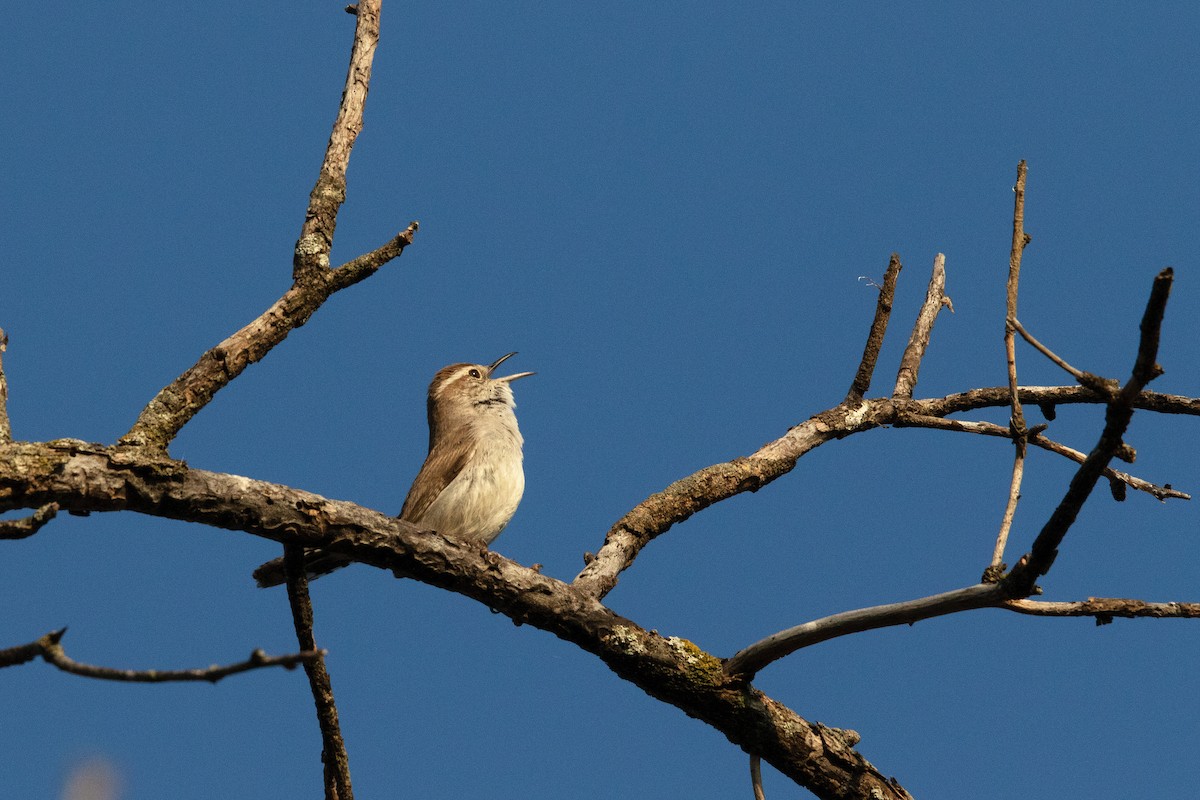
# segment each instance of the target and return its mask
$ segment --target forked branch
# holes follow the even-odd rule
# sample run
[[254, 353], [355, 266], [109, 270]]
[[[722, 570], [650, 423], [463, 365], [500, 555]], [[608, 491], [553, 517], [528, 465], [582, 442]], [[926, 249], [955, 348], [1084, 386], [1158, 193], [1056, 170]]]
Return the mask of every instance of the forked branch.
[[332, 294], [371, 275], [410, 244], [418, 227], [416, 221], [382, 246], [332, 271], [328, 265], [338, 213], [346, 194], [346, 174], [352, 147], [362, 127], [363, 113], [370, 79], [372, 61], [379, 34], [380, 0], [366, 0], [358, 5], [354, 40], [343, 96], [293, 256], [293, 286], [259, 317], [202, 355], [198, 362], [163, 389], [145, 407], [131, 429], [121, 440], [121, 445], [165, 450], [184, 425], [249, 365], [262, 359], [293, 330], [303, 325]]
[[1167, 267], [1156, 276], [1140, 327], [1141, 332], [1138, 353], [1130, 378], [1120, 391], [1108, 404], [1105, 426], [1097, 443], [1072, 478], [1066, 493], [1036, 538], [1031, 549], [1003, 581], [1013, 598], [1025, 597], [1032, 593], [1036, 580], [1048, 572], [1058, 554], [1058, 548], [1106, 467], [1123, 445], [1122, 439], [1144, 386], [1163, 372], [1156, 362], [1161, 326], [1173, 278], [1173, 270]]
[[[895, 427], [915, 427], [956, 432], [961, 432], [1008, 439], [1012, 438], [1012, 430], [990, 422], [949, 419], [906, 413], [896, 421]], [[1172, 499], [1190, 500], [1191, 496], [1168, 485], [1158, 485], [1107, 466], [1103, 474], [1112, 481], [1116, 481], [1138, 491], [1147, 493], [1159, 500]], [[1027, 443], [1082, 464], [1086, 458], [1086, 454], [1045, 436], [1041, 429], [1045, 425], [1039, 425], [1027, 433]]]

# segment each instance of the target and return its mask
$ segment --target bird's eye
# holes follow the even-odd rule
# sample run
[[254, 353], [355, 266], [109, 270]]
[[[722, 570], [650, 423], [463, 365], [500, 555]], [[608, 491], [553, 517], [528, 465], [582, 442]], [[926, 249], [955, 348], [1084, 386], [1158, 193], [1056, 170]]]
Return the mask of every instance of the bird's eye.
[[473, 368], [469, 370], [469, 376], [477, 379], [481, 377], [481, 372], [477, 369]]

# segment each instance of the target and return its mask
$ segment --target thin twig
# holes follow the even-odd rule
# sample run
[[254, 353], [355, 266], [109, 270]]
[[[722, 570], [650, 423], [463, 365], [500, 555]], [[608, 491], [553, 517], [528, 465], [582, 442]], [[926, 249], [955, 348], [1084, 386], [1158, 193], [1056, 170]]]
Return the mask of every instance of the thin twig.
[[1069, 374], [1083, 385], [1088, 385], [1086, 377], [1084, 372], [1074, 367], [1051, 350], [1027, 331], [1014, 314], [1010, 319], [1011, 326], [1025, 341], [1036, 349], [1051, 361]]
[[[996, 386], [979, 388], [947, 395], [943, 397], [914, 400], [913, 405], [923, 413], [932, 416], [946, 416], [951, 414], [1009, 405], [1010, 399], [1007, 387]], [[1018, 390], [1021, 401], [1026, 405], [1035, 405], [1051, 410], [1058, 405], [1093, 404], [1106, 402], [1107, 396], [1083, 386], [1023, 386]], [[1200, 397], [1191, 397], [1146, 391], [1142, 391], [1133, 401], [1134, 408], [1158, 413], [1200, 416]]]
[[765, 666], [799, 649], [834, 638], [863, 631], [905, 624], [909, 625], [922, 620], [966, 610], [995, 606], [1008, 599], [1001, 585], [993, 583], [983, 583], [940, 594], [897, 603], [871, 607], [844, 612], [819, 619], [773, 634], [743, 649], [724, 662], [725, 674], [743, 676], [749, 680]]
[[359, 282], [373, 274], [382, 266], [400, 255], [404, 248], [413, 242], [414, 237], [419, 228], [419, 223], [414, 219], [405, 230], [400, 232], [391, 240], [375, 250], [357, 257], [335, 269], [331, 277], [334, 292]]
[[902, 356], [892, 397], [899, 399], [910, 399], [917, 381], [918, 374], [925, 351], [929, 343], [933, 327], [941, 308], [948, 304], [945, 294], [945, 256], [939, 252], [935, 258], [926, 297], [917, 317], [907, 346]]
[[126, 670], [87, 664], [76, 661], [67, 656], [60, 642], [68, 629], [64, 628], [49, 633], [34, 642], [0, 651], [0, 668], [26, 663], [39, 657], [61, 670], [79, 676], [110, 681], [144, 683], [183, 682], [204, 682], [215, 683], [228, 676], [266, 667], [281, 667], [290, 670], [300, 664], [314, 661], [320, 654], [311, 650], [282, 656], [268, 656], [260, 649], [254, 650], [246, 661], [222, 666], [181, 670]]
[[1109, 402], [1104, 429], [1096, 445], [1078, 469], [1062, 499], [1037, 536], [1030, 550], [1003, 581], [1013, 599], [1028, 597], [1034, 590], [1036, 580], [1050, 569], [1058, 553], [1058, 548], [1107, 465], [1122, 446], [1122, 437], [1131, 419], [1136, 401], [1147, 383], [1162, 373], [1155, 361], [1163, 316], [1173, 280], [1173, 271], [1167, 267], [1156, 276], [1140, 327], [1141, 332], [1138, 355], [1130, 378], [1117, 396]]
[[[325, 795], [327, 800], [353, 800], [347, 753], [341, 731], [330, 679], [323, 656], [304, 663], [314, 700], [323, 743], [322, 756], [325, 778]], [[284, 556], [288, 596], [299, 646], [306, 651], [317, 651], [313, 629], [313, 615], [305, 566], [304, 548], [297, 545], [284, 545]]]
[[30, 537], [56, 516], [60, 506], [56, 503], [49, 503], [38, 508], [33, 515], [19, 519], [0, 521], [0, 540], [15, 540]]
[[1019, 324], [1016, 320], [1021, 262], [1024, 248], [1030, 240], [1023, 227], [1027, 168], [1025, 160], [1018, 162], [1013, 219], [1013, 228], [1006, 296], [1006, 322], [1004, 339], [1011, 412], [1010, 419], [1011, 435], [1014, 446], [1014, 458], [1007, 501], [991, 559], [991, 570], [996, 573], [1003, 571], [1003, 557], [1019, 501], [1027, 449], [1027, 427], [1018, 390], [1014, 330]]
[[11, 426], [7, 409], [8, 392], [7, 381], [3, 367], [3, 355], [7, 348], [8, 338], [6, 332], [0, 327], [0, 444], [5, 444], [12, 441]]
[[[947, 419], [910, 413], [906, 413], [895, 422], [895, 427], [913, 427], [969, 433], [1008, 439], [1012, 438], [1011, 430], [990, 422]], [[1103, 474], [1110, 479], [1151, 495], [1159, 500], [1172, 499], [1191, 500], [1191, 495], [1168, 486], [1160, 486], [1107, 466]], [[1028, 434], [1028, 443], [1081, 464], [1086, 458], [1086, 454], [1044, 436], [1039, 428], [1044, 426], [1036, 426]]]
[[752, 783], [752, 787], [755, 800], [765, 800], [765, 795], [762, 786], [761, 761], [760, 757], [756, 754], [750, 755], [750, 771]]
[[893, 253], [890, 258], [882, 286], [880, 286], [874, 318], [859, 366], [846, 399], [851, 403], [864, 397], [870, 386], [874, 370], [882, 347], [893, 306], [896, 283], [902, 267], [898, 254]]
[[1002, 607], [1024, 614], [1038, 616], [1071, 617], [1087, 616], [1096, 618], [1097, 625], [1109, 624], [1115, 618], [1200, 618], [1200, 603], [1168, 602], [1149, 602], [1135, 599], [1113, 598], [1089, 598], [1088, 600], [1075, 602], [1056, 602], [1021, 599], [1007, 602]]
[[1092, 373], [1078, 369], [1070, 364], [1027, 331], [1014, 314], [1009, 319], [1009, 326], [1021, 335], [1023, 339], [1056, 365], [1068, 373], [1080, 384], [1095, 391], [1102, 396], [1109, 397], [1117, 391], [1119, 384], [1114, 380], [1102, 378]]

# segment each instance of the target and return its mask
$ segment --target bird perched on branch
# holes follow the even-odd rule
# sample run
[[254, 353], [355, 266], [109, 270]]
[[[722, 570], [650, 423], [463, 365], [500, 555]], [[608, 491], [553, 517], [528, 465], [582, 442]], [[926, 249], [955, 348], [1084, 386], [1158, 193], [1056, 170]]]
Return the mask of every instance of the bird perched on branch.
[[[489, 365], [461, 363], [447, 366], [436, 372], [428, 391], [429, 452], [407, 495], [399, 518], [457, 541], [487, 544], [494, 540], [512, 518], [524, 493], [522, 439], [514, 412], [512, 381], [535, 374], [523, 372], [497, 378], [491, 377], [498, 366], [517, 353], [508, 353]], [[318, 576], [351, 563], [345, 555], [314, 550], [305, 555], [310, 578]], [[253, 574], [261, 588], [285, 582], [282, 558], [260, 566]]]

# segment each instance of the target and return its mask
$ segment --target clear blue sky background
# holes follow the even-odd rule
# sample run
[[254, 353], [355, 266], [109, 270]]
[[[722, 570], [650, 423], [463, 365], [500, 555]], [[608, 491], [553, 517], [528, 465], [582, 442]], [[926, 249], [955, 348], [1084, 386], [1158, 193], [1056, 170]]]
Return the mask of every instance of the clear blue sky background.
[[[425, 452], [424, 387], [440, 365], [521, 351], [512, 368], [539, 372], [516, 387], [527, 448], [527, 497], [495, 549], [569, 580], [622, 512], [681, 475], [749, 452], [843, 397], [858, 361], [877, 295], [859, 276], [881, 277], [892, 250], [905, 260], [894, 323], [872, 395], [886, 393], [936, 252], [945, 252], [955, 314], [940, 318], [916, 394], [923, 397], [1003, 382], [1003, 303], [1016, 161], [1030, 161], [1022, 322], [1077, 366], [1124, 379], [1135, 354], [1138, 321], [1155, 272], [1173, 264], [1178, 277], [1165, 328], [1157, 390], [1200, 396], [1198, 7], [1194, 4], [731, 4], [390, 2], [334, 252], [338, 264], [379, 245], [414, 218], [423, 225], [415, 244], [374, 278], [341, 294], [196, 417], [171, 448], [192, 465], [284, 483], [395, 513]], [[17, 4], [0, 34], [6, 137], [2, 201], [6, 232], [0, 322], [12, 338], [6, 360], [16, 437], [114, 442], [158, 389], [286, 290], [295, 242], [344, 79], [353, 22], [339, 2], [159, 4]], [[810, 719], [860, 731], [865, 755], [921, 798], [1107, 798], [1189, 796], [1197, 784], [1197, 622], [1041, 620], [990, 610], [824, 643], [765, 670], [757, 685]], [[358, 566], [314, 585], [319, 641], [327, 649], [359, 797], [749, 797], [746, 756], [715, 732], [614, 677], [592, 656], [459, 597]], [[724, 657], [769, 632], [837, 611], [973, 584], [987, 563], [1007, 488], [1012, 448], [1001, 441], [935, 432], [880, 430], [822, 447], [770, 488], [702, 512], [650, 546], [607, 601], [617, 612]], [[0, 672], [0, 774], [6, 798], [54, 798], [78, 762], [101, 757], [119, 772], [123, 800], [319, 797], [319, 738], [302, 674], [268, 670], [210, 685], [128, 686], [89, 681], [33, 664]], [[60, 518], [31, 540], [2, 544], [0, 646], [20, 644], [68, 624], [67, 650], [79, 660], [121, 667], [185, 668], [296, 649], [283, 592], [256, 590], [249, 572], [279, 548], [250, 536], [123, 514]], [[1049, 599], [1200, 600], [1197, 503], [1113, 502], [1103, 487], [1087, 506], [1044, 585]], [[1130, 433], [1140, 477], [1200, 493], [1196, 419], [1136, 416]], [[1009, 561], [1031, 542], [1073, 472], [1070, 463], [1035, 452], [1029, 466]], [[1101, 428], [1099, 409], [1062, 409], [1050, 435], [1087, 451]], [[1065, 376], [1024, 347], [1018, 361], [1023, 383], [1061, 384]], [[797, 790], [768, 769], [768, 796], [795, 797]]]

